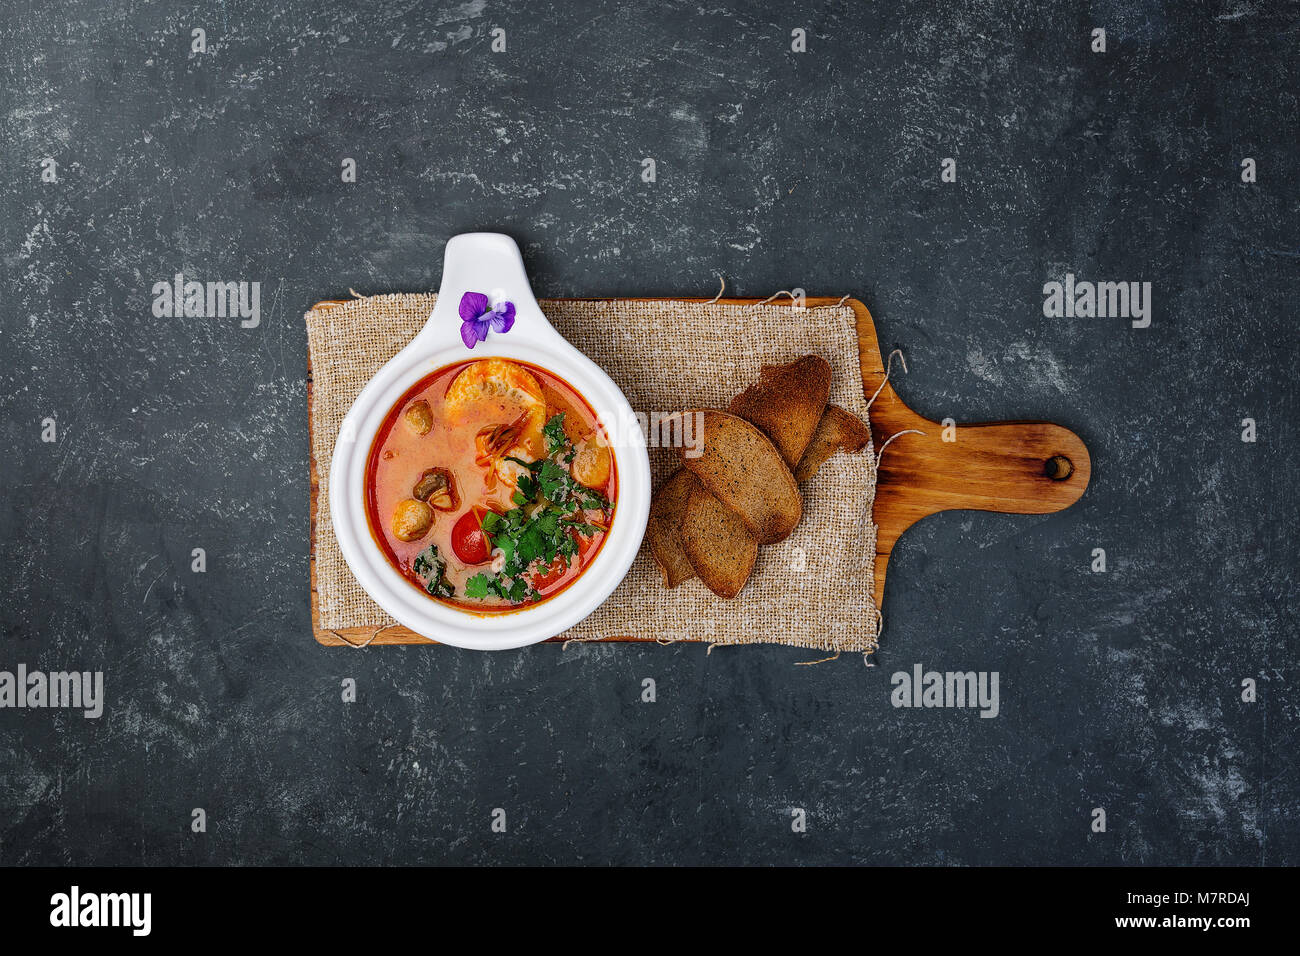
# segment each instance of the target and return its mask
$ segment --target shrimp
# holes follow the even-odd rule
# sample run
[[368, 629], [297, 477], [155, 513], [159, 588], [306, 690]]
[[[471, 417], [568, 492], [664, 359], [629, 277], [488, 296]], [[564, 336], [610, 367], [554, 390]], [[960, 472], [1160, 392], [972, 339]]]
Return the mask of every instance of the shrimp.
[[514, 487], [525, 470], [515, 459], [531, 463], [545, 454], [546, 445], [543, 430], [546, 420], [546, 405], [541, 386], [535, 377], [520, 365], [501, 358], [490, 358], [473, 363], [460, 372], [449, 387], [446, 398], [446, 408], [453, 420], [489, 422], [476, 433], [476, 462], [487, 469], [491, 485], [498, 479]]

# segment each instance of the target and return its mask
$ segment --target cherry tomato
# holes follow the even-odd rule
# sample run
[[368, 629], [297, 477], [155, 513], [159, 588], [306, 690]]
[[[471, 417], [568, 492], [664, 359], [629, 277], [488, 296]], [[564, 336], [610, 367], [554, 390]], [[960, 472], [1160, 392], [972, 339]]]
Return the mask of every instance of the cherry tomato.
[[452, 548], [456, 555], [464, 564], [473, 565], [485, 563], [491, 559], [491, 542], [489, 536], [481, 527], [483, 516], [489, 513], [487, 509], [475, 506], [463, 515], [453, 526], [451, 537]]
[[549, 565], [540, 567], [532, 574], [532, 583], [535, 590], [542, 591], [561, 580], [564, 576], [568, 569], [568, 560], [562, 555], [557, 555]]
[[591, 549], [602, 532], [598, 529], [588, 536], [575, 529], [572, 534], [579, 547], [578, 558], [584, 558]]
[[531, 579], [534, 588], [539, 591], [543, 591], [561, 580], [575, 561], [579, 564], [591, 548], [596, 536], [588, 537], [574, 529], [570, 533], [578, 548], [577, 554], [567, 557], [559, 554], [549, 565], [543, 566], [532, 572]]

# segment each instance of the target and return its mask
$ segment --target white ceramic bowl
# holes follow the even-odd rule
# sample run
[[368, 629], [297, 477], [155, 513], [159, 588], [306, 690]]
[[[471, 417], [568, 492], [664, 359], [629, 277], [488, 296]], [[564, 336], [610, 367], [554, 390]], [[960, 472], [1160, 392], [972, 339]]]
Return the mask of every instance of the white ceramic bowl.
[[[642, 542], [650, 506], [650, 474], [644, 436], [625, 397], [608, 376], [550, 326], [533, 296], [518, 247], [509, 236], [492, 233], [472, 233], [455, 236], [447, 243], [441, 287], [435, 307], [423, 329], [366, 384], [344, 418], [330, 468], [329, 497], [333, 526], [344, 558], [364, 590], [401, 625], [440, 642], [473, 649], [496, 650], [515, 648], [545, 640], [581, 621], [604, 601], [625, 576]], [[506, 612], [478, 614], [436, 601], [417, 590], [388, 562], [368, 529], [365, 504], [365, 470], [370, 447], [386, 415], [406, 391], [426, 375], [454, 363], [494, 356], [531, 362], [566, 380], [588, 401], [611, 438], [618, 475], [618, 493], [612, 529], [590, 565], [569, 587], [542, 603]], [[460, 299], [467, 290], [514, 302], [517, 319], [508, 333], [493, 333], [471, 350], [461, 340]]]

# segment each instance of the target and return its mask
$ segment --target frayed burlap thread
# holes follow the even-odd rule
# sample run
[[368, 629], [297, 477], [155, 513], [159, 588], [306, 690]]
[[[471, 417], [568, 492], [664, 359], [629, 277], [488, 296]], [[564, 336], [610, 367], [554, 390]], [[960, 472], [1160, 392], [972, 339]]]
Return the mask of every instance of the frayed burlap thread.
[[[591, 616], [561, 636], [566, 640], [588, 641], [627, 636], [653, 639], [661, 644], [691, 641], [719, 644], [778, 643], [834, 653], [875, 651], [880, 617], [872, 599], [876, 530], [872, 517], [875, 487], [875, 453], [871, 443], [860, 455], [835, 454], [804, 487], [804, 517], [790, 538], [760, 549], [753, 575], [737, 599], [721, 600], [694, 579], [669, 591], [644, 547], [623, 582]], [[810, 352], [824, 357], [833, 369], [831, 400], [866, 420], [868, 411], [859, 364], [855, 314], [847, 304], [799, 311], [788, 304], [748, 304], [639, 300], [554, 300], [540, 305], [558, 332], [605, 369], [623, 391], [635, 411], [648, 414], [703, 407], [725, 408], [734, 396], [757, 379], [762, 365], [783, 363]], [[437, 297], [432, 294], [374, 295], [305, 314], [313, 372], [312, 449], [320, 481], [316, 534], [316, 576], [321, 628], [386, 627], [395, 623], [359, 587], [343, 560], [331, 527], [328, 505], [328, 466], [342, 418], [362, 386], [424, 325]], [[677, 466], [672, 450], [651, 448], [649, 459], [656, 488]]]

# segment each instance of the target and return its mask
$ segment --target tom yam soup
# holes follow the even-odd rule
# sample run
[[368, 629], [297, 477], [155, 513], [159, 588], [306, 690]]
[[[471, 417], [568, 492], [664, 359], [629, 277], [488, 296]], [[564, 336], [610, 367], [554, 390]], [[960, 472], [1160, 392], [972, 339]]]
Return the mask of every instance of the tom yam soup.
[[369, 452], [366, 475], [367, 514], [371, 533], [394, 568], [433, 599], [477, 612], [508, 610], [541, 602], [565, 589], [590, 566], [611, 527], [618, 493], [615, 458], [593, 410], [567, 382], [535, 365], [496, 358], [448, 365], [419, 381], [388, 413]]

